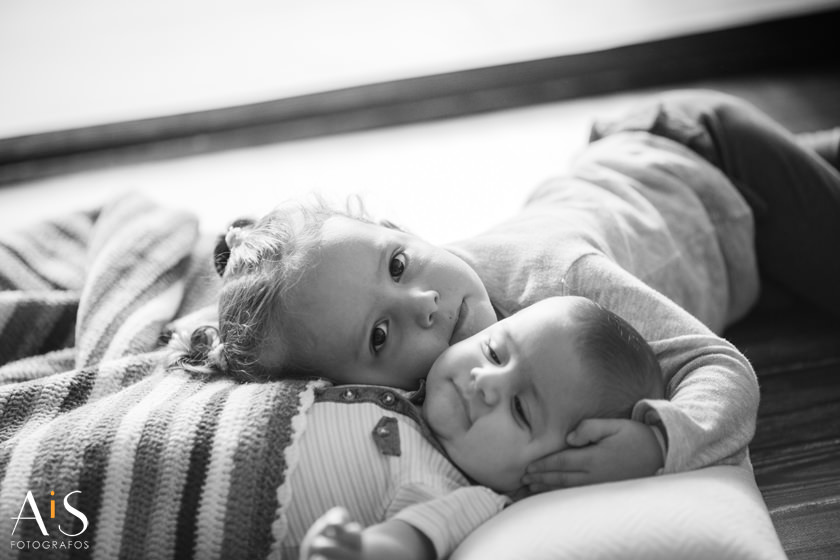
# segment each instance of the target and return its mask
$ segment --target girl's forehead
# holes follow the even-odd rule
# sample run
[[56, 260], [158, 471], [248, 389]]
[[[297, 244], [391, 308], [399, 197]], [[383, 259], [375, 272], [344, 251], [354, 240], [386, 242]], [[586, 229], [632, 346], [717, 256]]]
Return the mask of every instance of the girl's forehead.
[[402, 242], [409, 240], [415, 243], [420, 243], [421, 239], [410, 233], [383, 225], [364, 221], [345, 216], [334, 216], [325, 222], [322, 232], [321, 239], [323, 245], [356, 243], [361, 246], [383, 249], [391, 243]]
[[356, 239], [361, 240], [373, 240], [385, 235], [389, 230], [379, 225], [344, 216], [333, 216], [324, 223], [322, 238], [326, 240]]

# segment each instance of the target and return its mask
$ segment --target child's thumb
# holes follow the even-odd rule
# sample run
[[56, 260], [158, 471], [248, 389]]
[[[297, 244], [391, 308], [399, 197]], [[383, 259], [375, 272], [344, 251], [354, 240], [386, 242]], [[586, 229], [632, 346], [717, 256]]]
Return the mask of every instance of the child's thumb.
[[590, 443], [586, 435], [584, 430], [579, 426], [568, 434], [566, 440], [568, 445], [575, 447], [579, 447], [584, 446]]
[[606, 427], [596, 419], [587, 419], [580, 422], [576, 428], [567, 435], [567, 443], [572, 446], [576, 447], [580, 447], [597, 442], [604, 438], [606, 434], [604, 428]]
[[328, 525], [333, 526], [340, 526], [349, 522], [350, 520], [349, 512], [343, 507], [337, 506], [332, 508], [324, 514], [324, 518]]

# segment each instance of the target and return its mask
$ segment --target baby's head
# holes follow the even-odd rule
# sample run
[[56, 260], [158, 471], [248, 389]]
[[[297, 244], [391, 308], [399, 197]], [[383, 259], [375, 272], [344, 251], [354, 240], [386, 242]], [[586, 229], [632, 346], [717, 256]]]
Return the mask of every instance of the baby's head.
[[660, 367], [652, 350], [639, 333], [625, 321], [588, 299], [577, 297], [556, 297], [541, 301], [449, 348], [433, 365], [427, 379], [427, 392], [423, 410], [425, 418], [454, 463], [476, 482], [503, 492], [513, 492], [521, 487], [521, 479], [528, 465], [538, 459], [567, 447], [566, 436], [585, 418], [629, 418], [634, 404], [642, 398], [662, 398], [663, 384]]
[[194, 359], [180, 359], [179, 364], [204, 374], [219, 370], [247, 380], [319, 375], [338, 383], [366, 383], [412, 389], [427, 375], [433, 361], [450, 345], [474, 334], [497, 320], [485, 288], [473, 268], [455, 255], [391, 225], [372, 221], [361, 209], [340, 212], [319, 200], [310, 205], [298, 204], [277, 209], [251, 227], [229, 233], [230, 251], [219, 299], [219, 330], [214, 340], [194, 340], [191, 348], [202, 347]]

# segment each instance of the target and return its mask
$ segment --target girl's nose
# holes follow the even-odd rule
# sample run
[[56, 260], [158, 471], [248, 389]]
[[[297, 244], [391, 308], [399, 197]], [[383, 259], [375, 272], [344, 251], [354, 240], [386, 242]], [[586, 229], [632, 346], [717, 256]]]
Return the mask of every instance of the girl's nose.
[[433, 290], [422, 290], [418, 289], [411, 292], [408, 298], [408, 312], [412, 318], [419, 325], [424, 328], [431, 327], [434, 323], [438, 309], [438, 305], [440, 297], [438, 292]]

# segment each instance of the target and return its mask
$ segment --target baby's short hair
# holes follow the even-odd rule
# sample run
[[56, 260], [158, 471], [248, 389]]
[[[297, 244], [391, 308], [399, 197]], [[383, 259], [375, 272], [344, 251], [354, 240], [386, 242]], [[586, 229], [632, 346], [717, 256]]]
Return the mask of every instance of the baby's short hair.
[[596, 393], [596, 410], [590, 411], [591, 417], [611, 418], [630, 418], [635, 403], [644, 398], [662, 398], [664, 390], [661, 367], [651, 347], [640, 333], [624, 319], [591, 300], [581, 299], [581, 303], [574, 308], [577, 325], [576, 341], [586, 369], [592, 377]]

